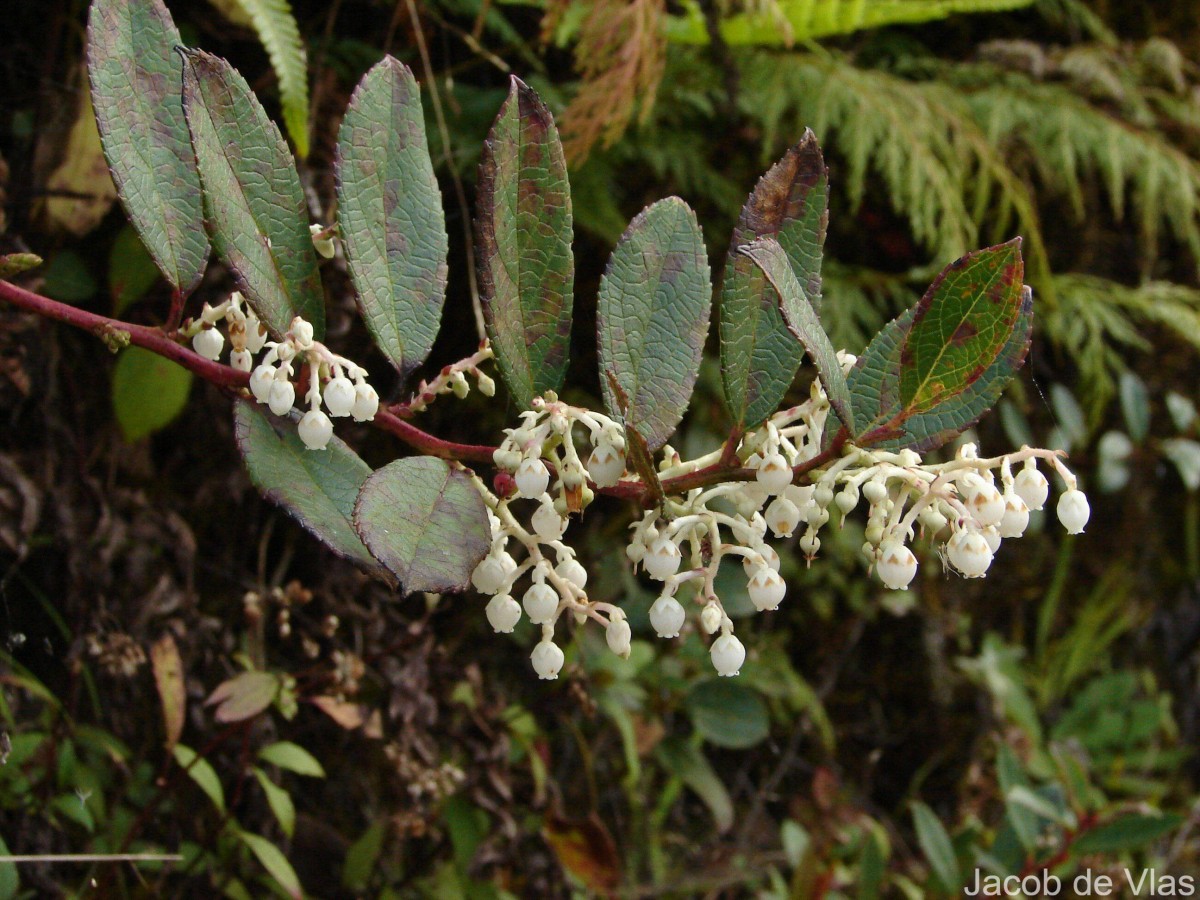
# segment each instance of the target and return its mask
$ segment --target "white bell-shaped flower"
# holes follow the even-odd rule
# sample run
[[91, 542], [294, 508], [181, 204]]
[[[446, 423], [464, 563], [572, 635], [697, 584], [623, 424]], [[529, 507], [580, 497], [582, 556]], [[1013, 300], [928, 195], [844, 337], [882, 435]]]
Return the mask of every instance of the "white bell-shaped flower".
[[542, 680], [555, 680], [564, 662], [564, 652], [549, 639], [544, 638], [535, 647], [531, 654], [531, 661], [535, 671]]
[[800, 511], [794, 503], [785, 496], [778, 496], [767, 507], [764, 514], [765, 520], [776, 537], [790, 537], [799, 523], [801, 516]]
[[743, 568], [749, 579], [762, 564], [778, 572], [780, 568], [780, 558], [777, 552], [769, 545], [764, 544], [754, 548], [762, 559], [761, 562], [753, 556], [743, 556]]
[[531, 525], [534, 531], [543, 542], [557, 541], [561, 538], [568, 522], [555, 509], [553, 503], [544, 501], [531, 516]]
[[193, 350], [204, 358], [214, 361], [218, 360], [224, 345], [224, 335], [216, 327], [205, 327], [193, 337]]
[[496, 594], [488, 603], [485, 610], [489, 623], [497, 633], [511, 633], [521, 618], [521, 606], [510, 594]]
[[609, 487], [617, 484], [625, 470], [625, 455], [608, 443], [599, 443], [592, 451], [587, 461], [586, 466], [590, 477], [597, 487]]
[[543, 461], [536, 458], [526, 458], [521, 461], [514, 474], [514, 478], [519, 496], [528, 499], [540, 498], [546, 491], [549, 484], [549, 473]]
[[474, 569], [471, 576], [471, 584], [483, 594], [495, 594], [505, 585], [508, 575], [501, 560], [496, 555], [488, 555]]
[[271, 389], [275, 381], [275, 369], [268, 365], [260, 365], [252, 372], [249, 383], [250, 390], [258, 402], [267, 403], [270, 397]]
[[323, 394], [323, 400], [331, 416], [342, 417], [350, 415], [356, 399], [355, 385], [346, 376], [336, 376], [326, 384]]
[[1024, 500], [1015, 492], [1005, 496], [1005, 513], [999, 525], [999, 533], [1002, 538], [1017, 538], [1023, 535], [1029, 523], [1029, 509]]
[[244, 372], [250, 372], [253, 366], [253, 358], [248, 350], [242, 349], [232, 351], [230, 357], [230, 364], [234, 369]]
[[364, 382], [361, 382], [355, 385], [355, 395], [351, 413], [353, 419], [358, 422], [371, 421], [379, 410], [379, 397], [374, 388]]
[[291, 382], [284, 379], [275, 378], [271, 385], [267, 401], [270, 409], [275, 415], [284, 416], [291, 410], [295, 400], [295, 390]]
[[319, 410], [309, 410], [302, 417], [297, 427], [299, 436], [307, 448], [311, 450], [318, 450], [325, 449], [333, 434], [333, 425], [329, 417], [323, 412]]
[[657, 598], [649, 611], [650, 622], [656, 633], [661, 638], [673, 638], [678, 636], [686, 618], [686, 613], [682, 605], [672, 596], [663, 595]]
[[555, 568], [555, 572], [565, 580], [573, 584], [582, 591], [586, 586], [588, 578], [587, 570], [575, 558], [565, 558]]
[[665, 537], [659, 537], [648, 548], [642, 562], [648, 574], [654, 579], [663, 581], [678, 572], [681, 564], [682, 555], [678, 546], [672, 541]]
[[911, 550], [901, 542], [893, 539], [882, 544], [876, 567], [876, 573], [885, 586], [893, 590], [903, 590], [908, 587], [916, 573], [918, 565], [916, 557]]
[[1049, 484], [1045, 476], [1034, 466], [1031, 459], [1014, 478], [1014, 489], [1016, 493], [1025, 503], [1029, 510], [1034, 511], [1042, 510], [1049, 495]]
[[760, 611], [776, 610], [786, 593], [786, 584], [778, 572], [765, 565], [758, 568], [749, 579], [747, 587], [749, 596], [756, 609]]
[[756, 472], [756, 479], [759, 485], [770, 494], [779, 494], [791, 483], [793, 472], [786, 459], [782, 454], [777, 452], [767, 455], [758, 466]]
[[539, 625], [552, 622], [557, 611], [560, 599], [556, 591], [550, 586], [544, 583], [533, 583], [525, 593], [522, 600], [522, 605], [532, 624]]
[[710, 657], [714, 667], [719, 675], [725, 677], [737, 676], [746, 658], [746, 650], [738, 638], [732, 634], [723, 634], [714, 641], [710, 649]]
[[1090, 506], [1084, 493], [1077, 489], [1070, 489], [1060, 496], [1057, 506], [1058, 519], [1069, 534], [1077, 534], [1082, 533], [1090, 517]]
[[623, 614], [614, 614], [606, 628], [606, 641], [609, 648], [613, 653], [623, 658], [628, 658], [631, 651], [631, 628]]
[[956, 531], [947, 544], [947, 553], [950, 563], [965, 577], [972, 578], [981, 577], [985, 574], [993, 559], [993, 553], [985, 537], [976, 531], [964, 530]]

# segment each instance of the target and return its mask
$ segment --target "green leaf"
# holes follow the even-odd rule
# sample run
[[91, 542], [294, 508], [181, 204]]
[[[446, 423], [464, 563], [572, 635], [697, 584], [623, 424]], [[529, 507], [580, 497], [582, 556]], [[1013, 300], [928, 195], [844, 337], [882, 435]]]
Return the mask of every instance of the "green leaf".
[[203, 188], [205, 223], [217, 254], [233, 273], [236, 283], [260, 317], [277, 336], [285, 333], [293, 317], [299, 315], [312, 323], [316, 339], [322, 338], [324, 327], [324, 300], [308, 223], [307, 207], [292, 156], [276, 125], [269, 118], [243, 78], [226, 61], [202, 51], [186, 50], [184, 54], [183, 103]]
[[196, 226], [203, 218], [200, 178], [181, 105], [180, 64], [172, 49], [182, 41], [166, 7], [158, 0], [96, 0], [91, 7], [88, 26], [88, 62], [94, 108], [103, 148], [122, 204], [137, 234], [167, 281], [185, 296], [197, 286], [207, 264], [209, 245], [204, 231]]
[[287, 0], [233, 0], [249, 18], [253, 28], [267, 52], [279, 84], [283, 120], [300, 159], [305, 159], [309, 151], [309, 142], [307, 65], [305, 51], [293, 13]]
[[294, 421], [271, 416], [251, 402], [242, 401], [235, 404], [235, 436], [252, 481], [261, 492], [288, 511], [304, 527], [336, 552], [379, 574], [383, 572], [355, 532], [352, 522], [355, 499], [371, 471], [350, 447], [335, 436], [324, 451], [308, 450], [300, 439]]
[[761, 697], [754, 691], [724, 679], [710, 679], [695, 686], [688, 694], [685, 705], [696, 729], [704, 738], [717, 746], [736, 749], [744, 749], [758, 744], [769, 735], [769, 720], [767, 708]]
[[1012, 802], [1012, 792], [1019, 787], [1028, 790], [1029, 781], [1016, 756], [1007, 745], [1002, 745], [998, 748], [997, 759], [997, 768], [1001, 792], [1006, 801], [1005, 810], [1008, 821], [1025, 851], [1029, 853], [1035, 850], [1039, 833], [1038, 816], [1026, 806]]
[[237, 836], [251, 851], [263, 867], [288, 895], [299, 900], [303, 896], [299, 880], [294, 869], [285, 856], [276, 846], [264, 837], [249, 832], [239, 831]]
[[267, 774], [257, 767], [253, 767], [253, 772], [263, 790], [270, 808], [280, 825], [284, 833], [289, 839], [293, 836], [295, 825], [295, 805], [290, 795], [285, 789], [271, 781]]
[[206, 706], [217, 706], [214, 717], [219, 723], [235, 723], [254, 717], [268, 708], [280, 694], [281, 678], [272, 672], [250, 671], [239, 674], [221, 683], [204, 702]]
[[572, 214], [565, 160], [553, 118], [541, 99], [520, 80], [513, 76], [510, 91], [496, 119], [483, 150], [479, 174], [477, 220], [479, 280], [485, 319], [499, 368], [518, 406], [528, 410], [534, 397], [561, 386], [567, 369], [573, 293]]
[[606, 407], [611, 415], [623, 417], [626, 425], [636, 428], [651, 449], [657, 449], [670, 437], [685, 411], [697, 376], [708, 327], [711, 302], [710, 274], [701, 230], [691, 209], [681, 199], [674, 197], [657, 202], [634, 218], [612, 254], [599, 287], [597, 322], [600, 372], [610, 373], [628, 401], [625, 410], [605, 377], [601, 379]]
[[97, 285], [89, 266], [78, 254], [71, 250], [63, 250], [54, 254], [49, 260], [44, 269], [42, 291], [51, 298], [68, 303], [80, 303], [89, 299], [96, 294]]
[[308, 751], [295, 743], [287, 741], [280, 741], [267, 746], [260, 750], [258, 756], [260, 760], [304, 776], [324, 778], [326, 773], [318, 760]]
[[16, 865], [10, 862], [3, 862], [2, 857], [12, 855], [2, 836], [0, 836], [0, 900], [12, 900], [17, 896], [20, 885], [20, 880]]
[[160, 274], [159, 269], [132, 227], [127, 226], [119, 232], [110, 250], [107, 273], [109, 294], [113, 301], [114, 315], [119, 316], [131, 305], [140, 299], [157, 281]]
[[464, 590], [472, 571], [487, 553], [491, 542], [486, 507], [467, 475], [435, 457], [413, 457], [395, 461], [371, 474], [362, 487], [353, 514], [354, 528], [378, 561], [397, 576], [407, 591], [447, 592]]
[[43, 264], [43, 259], [36, 254], [20, 252], [0, 255], [0, 279], [10, 279]]
[[910, 414], [922, 413], [962, 393], [986, 371], [1005, 348], [1018, 322], [1022, 298], [1024, 270], [1019, 238], [1002, 245], [971, 253], [954, 262], [941, 273], [915, 307], [913, 321], [901, 350], [900, 401]]
[[885, 863], [884, 848], [881, 844], [882, 839], [873, 828], [865, 834], [859, 860], [858, 900], [875, 900], [879, 897], [885, 873]]
[[369, 884], [371, 876], [380, 855], [387, 830], [385, 821], [375, 821], [354, 842], [346, 852], [341, 878], [342, 885], [349, 890], [361, 893], [365, 892]]
[[[749, 6], [748, 11], [723, 15], [719, 23], [721, 38], [731, 46], [790, 46], [819, 38], [903, 23], [915, 23], [943, 19], [959, 14], [1011, 10], [1031, 5], [1035, 0], [878, 0], [851, 2], [844, 0], [780, 0], [767, 9]], [[664, 33], [671, 41], [689, 44], [706, 44], [712, 39], [703, 4], [694, 0], [681, 0], [679, 13], [673, 9], [664, 26]]]
[[224, 792], [215, 770], [207, 759], [198, 756], [193, 749], [183, 744], [177, 743], [172, 750], [173, 757], [178, 765], [186, 770], [188, 775], [210, 800], [219, 813], [224, 814], [225, 810]]
[[1172, 814], [1153, 815], [1137, 813], [1126, 815], [1092, 829], [1079, 836], [1071, 847], [1076, 854], [1106, 854], [1138, 849], [1147, 845], [1173, 831], [1183, 823], [1183, 817]]
[[1006, 344], [991, 365], [956, 397], [923, 413], [915, 413], [901, 405], [899, 375], [904, 344], [916, 310], [907, 310], [883, 328], [860, 357], [847, 380], [858, 418], [856, 430], [863, 442], [882, 449], [911, 448], [922, 452], [939, 447], [978, 421], [981, 416], [995, 405], [1027, 355], [1032, 336], [1033, 318], [1033, 292], [1026, 288], [1023, 292], [1017, 323]]
[[1185, 438], [1170, 438], [1163, 441], [1161, 447], [1163, 454], [1174, 464], [1182, 482], [1187, 490], [1193, 492], [1200, 489], [1200, 445], [1197, 441]]
[[733, 804], [727, 789], [711, 764], [700, 749], [690, 742], [678, 737], [670, 736], [661, 741], [655, 749], [655, 757], [666, 771], [678, 777], [702, 800], [709, 810], [719, 833], [725, 833], [732, 827], [734, 820]]
[[961, 871], [949, 835], [939, 819], [927, 805], [915, 800], [911, 805], [918, 842], [935, 875], [945, 891], [951, 893], [956, 892], [962, 883]]
[[1120, 380], [1120, 401], [1124, 420], [1129, 434], [1135, 443], [1140, 443], [1145, 439], [1149, 431], [1151, 410], [1148, 392], [1145, 383], [1133, 372], [1124, 372]]
[[803, 358], [803, 347], [798, 347], [782, 316], [776, 293], [758, 267], [740, 251], [757, 238], [774, 237], [783, 246], [792, 268], [815, 308], [820, 303], [820, 268], [828, 216], [828, 180], [820, 148], [811, 131], [761, 178], [743, 207], [729, 247], [721, 295], [720, 335], [722, 376], [726, 400], [736, 425], [755, 428], [778, 408]]
[[785, 251], [775, 239], [769, 237], [758, 240], [742, 248], [741, 252], [750, 257], [761, 269], [776, 292], [788, 330], [804, 347], [813, 361], [832, 407], [843, 422], [852, 423], [854, 419], [846, 380], [832, 343], [822, 327], [807, 292], [796, 277]]
[[165, 427], [179, 415], [186, 405], [193, 379], [192, 373], [178, 364], [144, 348], [130, 345], [120, 353], [113, 370], [112, 393], [114, 412], [126, 443], [131, 443]]
[[429, 155], [418, 87], [408, 67], [388, 56], [369, 71], [353, 94], [339, 132], [337, 163], [340, 230], [361, 313], [377, 345], [404, 376], [427, 357], [438, 331], [446, 289], [448, 241], [442, 211], [441, 197]]

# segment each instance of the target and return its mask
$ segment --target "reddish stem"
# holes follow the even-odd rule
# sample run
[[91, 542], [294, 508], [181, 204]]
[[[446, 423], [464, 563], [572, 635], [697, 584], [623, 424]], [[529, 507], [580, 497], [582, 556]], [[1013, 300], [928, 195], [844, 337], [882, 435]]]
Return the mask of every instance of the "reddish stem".
[[[177, 363], [215, 385], [227, 388], [243, 389], [248, 387], [249, 374], [200, 356], [189, 348], [177, 342], [161, 329], [129, 323], [90, 312], [41, 296], [9, 282], [0, 280], [0, 299], [41, 316], [86, 330], [103, 340], [110, 341], [122, 334], [127, 335], [129, 343], [152, 351]], [[490, 462], [494, 448], [484, 446], [461, 444], [440, 439], [381, 410], [374, 419], [377, 426], [395, 435], [410, 446], [427, 454], [445, 458]]]
[[[126, 335], [129, 343], [152, 351], [177, 363], [215, 385], [233, 389], [247, 389], [249, 374], [200, 356], [159, 328], [133, 324], [90, 312], [42, 296], [0, 279], [0, 299], [41, 316], [86, 330], [109, 343]], [[423, 431], [391, 412], [381, 409], [372, 422], [422, 453], [445, 459], [490, 463], [495, 448], [484, 445], [463, 444], [442, 439]], [[737, 456], [730, 453], [739, 435], [735, 432], [730, 438], [718, 463], [661, 482], [667, 494], [682, 494], [693, 489], [730, 481], [751, 481], [756, 470], [732, 465]], [[843, 427], [825, 451], [793, 469], [794, 481], [835, 459], [849, 436]], [[628, 482], [597, 491], [605, 495], [641, 501], [647, 488], [639, 483]]]

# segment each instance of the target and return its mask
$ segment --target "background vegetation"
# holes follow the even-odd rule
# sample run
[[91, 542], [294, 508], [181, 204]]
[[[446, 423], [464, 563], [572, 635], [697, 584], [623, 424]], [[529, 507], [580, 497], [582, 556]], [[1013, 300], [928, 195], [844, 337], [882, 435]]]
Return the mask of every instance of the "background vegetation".
[[[1067, 447], [1093, 499], [1093, 521], [1080, 539], [1049, 529], [1005, 549], [986, 581], [944, 580], [928, 565], [910, 593], [890, 595], [865, 575], [854, 519], [811, 570], [785, 558], [790, 595], [780, 611], [743, 624], [753, 655], [737, 682], [715, 681], [700, 642], [636, 641], [630, 661], [615, 660], [590, 632], [571, 647], [563, 680], [538, 683], [527, 670], [528, 635], [491, 635], [478, 597], [397, 596], [321, 548], [251, 488], [234, 448], [228, 399], [204, 386], [127, 401], [103, 343], [0, 308], [0, 756], [0, 838], [12, 853], [181, 851], [181, 864], [23, 867], [0, 866], [0, 895], [77, 893], [93, 879], [109, 895], [261, 896], [299, 881], [312, 896], [794, 896], [951, 896], [974, 871], [1200, 875], [1195, 837], [1200, 623], [1200, 428], [1195, 415], [1200, 327], [1200, 29], [1190, 3], [764, 1], [750, 4], [601, 0], [523, 5], [472, 0], [295, 2], [296, 35], [307, 48], [307, 93], [279, 2], [170, 3], [185, 40], [229, 58], [290, 127], [317, 221], [330, 221], [332, 145], [351, 88], [384, 51], [405, 60], [421, 81], [452, 243], [450, 299], [430, 370], [469, 353], [476, 341], [467, 233], [479, 147], [515, 71], [555, 107], [573, 160], [578, 295], [571, 378], [583, 401], [596, 398], [592, 311], [601, 266], [628, 219], [649, 202], [674, 192], [699, 211], [715, 266], [754, 178], [809, 126], [822, 139], [833, 182], [824, 312], [839, 344], [854, 351], [948, 261], [967, 249], [1023, 233], [1037, 299], [1034, 350], [1017, 386], [975, 435], [989, 452], [1026, 442]], [[0, 58], [0, 253], [30, 248], [48, 258], [38, 289], [56, 298], [147, 323], [161, 322], [170, 300], [112, 198], [88, 110], [82, 64], [85, 3], [67, 1], [17, 7]], [[620, 601], [641, 636], [652, 591], [629, 572], [620, 547], [627, 510], [599, 504], [584, 526], [596, 598]], [[369, 363], [382, 392], [388, 372], [356, 317], [345, 271], [326, 265], [330, 343]], [[518, 411], [475, 398], [431, 410], [432, 431], [450, 438], [494, 440]], [[719, 444], [724, 426], [714, 361], [677, 440], [689, 452]], [[202, 701], [247, 664], [275, 674], [256, 702], [225, 712]], [[211, 267], [199, 296], [215, 301], [231, 289], [227, 273]], [[363, 457], [380, 464], [395, 448], [363, 432]], [[185, 702], [165, 707], [177, 655]], [[731, 576], [722, 596], [735, 607], [741, 579]]]

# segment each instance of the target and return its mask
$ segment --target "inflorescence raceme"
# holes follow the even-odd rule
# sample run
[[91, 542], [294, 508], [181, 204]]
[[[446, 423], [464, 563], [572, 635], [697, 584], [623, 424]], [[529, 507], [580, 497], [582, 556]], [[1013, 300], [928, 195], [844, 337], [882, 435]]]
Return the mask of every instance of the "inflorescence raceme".
[[[927, 463], [913, 450], [886, 451], [846, 444], [825, 465], [810, 467], [831, 442], [826, 427], [831, 406], [819, 381], [814, 381], [809, 400], [779, 413], [740, 440], [735, 456], [755, 478], [717, 483], [672, 496], [633, 523], [626, 556], [662, 587], [648, 614], [657, 636], [674, 639], [685, 629], [691, 607], [703, 633], [714, 636], [709, 657], [720, 676], [737, 675], [747, 654], [713, 585], [723, 557], [741, 557], [750, 600], [759, 611], [776, 610], [787, 595], [778, 554], [767, 538], [793, 538], [809, 563], [821, 550], [821, 530], [834, 521], [839, 527], [862, 502], [868, 507], [863, 554], [877, 577], [890, 590], [905, 590], [915, 577], [919, 561], [910, 546], [919, 534], [929, 535], [944, 566], [969, 579], [985, 576], [1002, 541], [1023, 535], [1032, 511], [1044, 509], [1050, 485], [1037, 460], [1059, 475], [1065, 489], [1057, 501], [1057, 516], [1069, 534], [1081, 533], [1090, 515], [1088, 501], [1057, 452], [1027, 447], [999, 457], [981, 458], [974, 443], [963, 444], [950, 462]], [[588, 573], [563, 538], [571, 518], [591, 505], [595, 492], [638, 480], [626, 470], [624, 427], [604, 414], [566, 404], [551, 392], [537, 399], [493, 454], [496, 467], [510, 479], [496, 494], [476, 475], [471, 478], [487, 507], [492, 537], [491, 550], [472, 572], [472, 586], [491, 597], [485, 612], [496, 632], [512, 632], [523, 615], [543, 633], [530, 658], [540, 678], [556, 679], [565, 655], [553, 639], [560, 616], [569, 611], [580, 625], [591, 619], [604, 626], [609, 649], [628, 657], [632, 634], [624, 611], [617, 605], [588, 599]], [[206, 304], [199, 318], [183, 328], [199, 355], [217, 361], [224, 350], [223, 320], [229, 335], [231, 366], [250, 373], [250, 393], [279, 416], [289, 414], [297, 398], [293, 381], [299, 363], [308, 365], [307, 410], [298, 423], [298, 435], [309, 449], [325, 449], [333, 433], [331, 415], [370, 421], [379, 409], [379, 399], [362, 368], [313, 339], [313, 326], [297, 316], [283, 339], [275, 343], [238, 292], [216, 308]], [[478, 366], [493, 355], [486, 347], [423, 383], [403, 411], [417, 414], [440, 394], [467, 395], [469, 373], [485, 396], [493, 395], [496, 385]], [[721, 462], [724, 449], [686, 462], [669, 445], [661, 451], [660, 481], [688, 475]], [[841, 352], [839, 359], [847, 371], [856, 358]], [[583, 435], [586, 458], [575, 443]]]
[[[1057, 504], [1058, 519], [1070, 534], [1081, 533], [1090, 514], [1087, 500], [1057, 452], [1027, 447], [999, 457], [981, 458], [974, 444], [963, 444], [950, 462], [927, 463], [913, 450], [886, 451], [847, 445], [826, 465], [806, 470], [827, 444], [828, 399], [817, 381], [808, 401], [781, 412], [739, 442], [737, 456], [755, 479], [714, 484], [671, 497], [632, 524], [627, 557], [662, 587], [648, 614], [653, 628], [663, 639], [679, 636], [692, 608], [704, 633], [714, 636], [710, 657], [719, 675], [736, 676], [747, 655], [713, 585], [723, 557], [741, 557], [751, 601], [759, 611], [776, 610], [787, 594], [778, 554], [767, 539], [799, 536], [796, 544], [809, 562], [820, 552], [820, 530], [833, 522], [838, 526], [864, 501], [868, 516], [862, 553], [882, 583], [895, 591], [910, 586], [919, 564], [910, 546], [920, 533], [930, 536], [944, 566], [967, 578], [984, 577], [1002, 540], [1023, 535], [1032, 510], [1041, 510], [1049, 497], [1049, 482], [1037, 466], [1039, 460], [1058, 475], [1064, 487]], [[590, 618], [605, 627], [608, 646], [617, 655], [628, 656], [632, 632], [623, 610], [610, 603], [590, 601], [586, 593], [587, 573], [563, 538], [572, 514], [582, 512], [593, 500], [593, 489], [609, 488], [628, 478], [622, 425], [597, 412], [570, 406], [551, 394], [537, 400], [493, 455], [497, 467], [512, 478], [509, 495], [501, 497], [473, 478], [489, 510], [493, 546], [473, 572], [472, 585], [490, 597], [485, 614], [496, 632], [511, 632], [524, 614], [543, 633], [530, 658], [540, 678], [557, 678], [565, 656], [553, 640], [558, 619], [569, 611], [581, 624]], [[686, 462], [666, 446], [659, 466], [662, 481], [717, 464], [721, 451]], [[583, 433], [590, 450], [584, 462], [574, 438]], [[849, 369], [855, 358], [840, 353], [842, 365]], [[808, 484], [799, 484], [798, 466]]]

